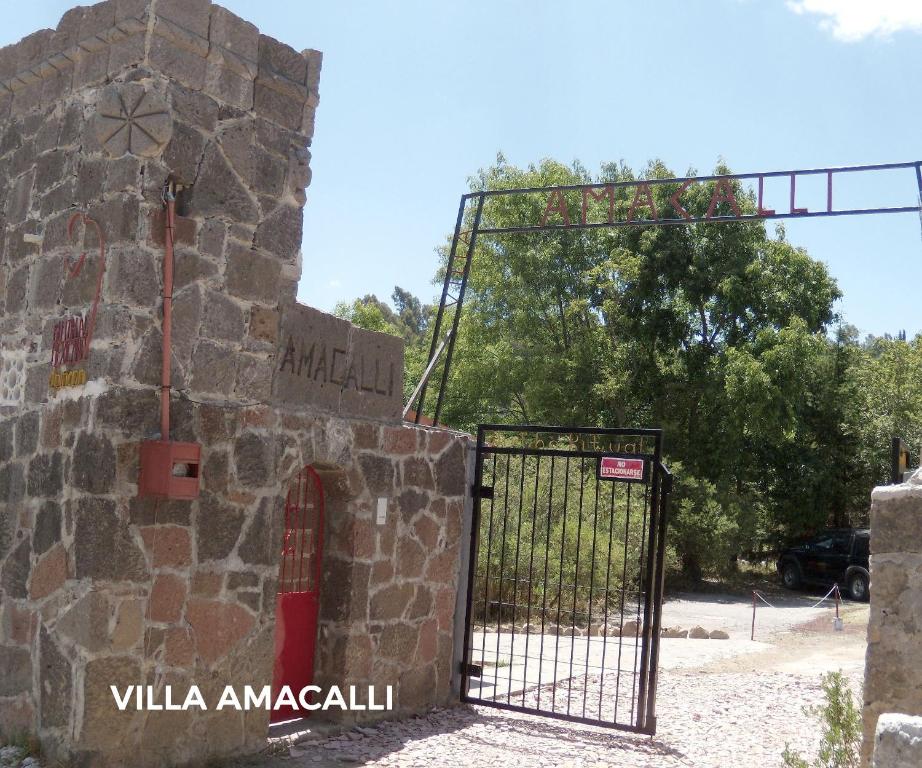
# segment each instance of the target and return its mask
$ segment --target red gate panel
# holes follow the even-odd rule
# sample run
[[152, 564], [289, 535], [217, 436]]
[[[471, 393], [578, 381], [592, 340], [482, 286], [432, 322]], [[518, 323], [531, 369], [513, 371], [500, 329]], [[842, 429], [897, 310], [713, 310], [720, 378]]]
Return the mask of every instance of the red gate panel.
[[[285, 509], [285, 528], [282, 548], [276, 611], [275, 662], [273, 677], [273, 700], [282, 686], [290, 686], [296, 697], [300, 690], [313, 682], [313, 673], [318, 621], [324, 511], [324, 499], [321, 481], [315, 470], [306, 465], [292, 481], [287, 494]], [[303, 712], [286, 707], [272, 712], [271, 721], [276, 722], [304, 716]]]

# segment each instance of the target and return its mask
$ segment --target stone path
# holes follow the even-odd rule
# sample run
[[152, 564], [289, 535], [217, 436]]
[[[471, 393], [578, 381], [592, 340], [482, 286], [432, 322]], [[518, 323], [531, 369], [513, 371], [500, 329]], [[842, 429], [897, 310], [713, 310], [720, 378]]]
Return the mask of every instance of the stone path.
[[[763, 633], [764, 641], [753, 643], [739, 634], [746, 613], [728, 605], [712, 610], [740, 613], [730, 641], [680, 640], [663, 644], [657, 709], [658, 727], [655, 738], [535, 716], [506, 712], [483, 706], [464, 706], [434, 711], [424, 716], [378, 724], [328, 736], [313, 736], [292, 746], [290, 755], [257, 761], [258, 768], [332, 768], [340, 766], [482, 768], [599, 768], [606, 765], [621, 768], [781, 768], [785, 744], [812, 760], [819, 742], [819, 724], [803, 710], [822, 701], [821, 676], [826, 671], [843, 669], [857, 698], [861, 693], [867, 607], [851, 606], [846, 617], [846, 633], [832, 633], [828, 611], [766, 612]], [[584, 683], [589, 700], [597, 699], [599, 678], [590, 676]], [[569, 681], [558, 683], [559, 699], [566, 703]], [[583, 676], [572, 683], [582, 702]], [[542, 686], [543, 703], [549, 686]], [[533, 689], [525, 695], [537, 697]]]
[[[300, 742], [292, 747], [290, 756], [259, 763], [262, 768], [365, 765], [411, 768], [436, 765], [448, 768], [550, 767], [595, 768], [603, 765], [624, 768], [676, 768], [683, 765], [698, 768], [773, 768], [782, 766], [781, 754], [786, 744], [812, 757], [818, 742], [814, 723], [801, 708], [821, 702], [820, 677], [781, 673], [664, 671], [660, 683], [658, 734], [654, 738], [476, 706], [464, 706], [431, 712], [426, 716], [355, 729], [342, 734]], [[859, 690], [860, 675], [850, 674], [853, 692]]]

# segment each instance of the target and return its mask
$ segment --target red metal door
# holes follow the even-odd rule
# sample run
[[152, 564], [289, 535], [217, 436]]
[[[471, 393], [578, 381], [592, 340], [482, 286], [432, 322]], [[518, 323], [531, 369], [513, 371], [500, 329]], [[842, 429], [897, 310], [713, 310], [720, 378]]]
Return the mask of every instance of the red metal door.
[[[302, 688], [312, 683], [318, 620], [324, 510], [324, 496], [320, 478], [311, 467], [305, 466], [292, 482], [287, 493], [285, 511], [285, 525], [276, 609], [275, 662], [273, 678], [273, 700], [282, 686], [289, 685], [296, 698]], [[286, 707], [272, 712], [271, 721], [275, 722], [305, 716], [304, 712]]]

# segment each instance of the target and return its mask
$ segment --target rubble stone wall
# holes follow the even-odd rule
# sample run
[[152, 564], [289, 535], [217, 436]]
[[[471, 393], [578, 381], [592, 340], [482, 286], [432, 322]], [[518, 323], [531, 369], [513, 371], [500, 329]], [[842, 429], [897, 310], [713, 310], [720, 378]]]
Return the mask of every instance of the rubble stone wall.
[[863, 723], [864, 731], [862, 755], [863, 765], [868, 765], [874, 744], [878, 720], [885, 712], [922, 717], [922, 601], [922, 478], [918, 473], [904, 484], [875, 488], [872, 495], [871, 518], [871, 561], [870, 616], [865, 671]]
[[[51, 756], [72, 757], [77, 765], [174, 766], [202, 758], [259, 750], [265, 745], [268, 711], [214, 710], [220, 688], [271, 683], [277, 580], [287, 485], [305, 464], [320, 472], [327, 500], [317, 665], [318, 684], [393, 686], [397, 711], [418, 711], [448, 701], [467, 457], [467, 436], [401, 424], [403, 344], [294, 303], [321, 58], [316, 50], [298, 53], [208, 0], [110, 0], [66, 12], [56, 30], [44, 30], [0, 51], [0, 565], [0, 733], [35, 732]], [[200, 496], [193, 501], [138, 498], [139, 443], [159, 436], [164, 184], [170, 177], [178, 184], [172, 355], [171, 439], [202, 444]], [[108, 686], [149, 685], [158, 704], [169, 685], [178, 704], [192, 684], [200, 687], [210, 710], [118, 712]], [[68, 320], [94, 326], [85, 359], [68, 359]], [[388, 513], [380, 524], [376, 512], [383, 497]]]

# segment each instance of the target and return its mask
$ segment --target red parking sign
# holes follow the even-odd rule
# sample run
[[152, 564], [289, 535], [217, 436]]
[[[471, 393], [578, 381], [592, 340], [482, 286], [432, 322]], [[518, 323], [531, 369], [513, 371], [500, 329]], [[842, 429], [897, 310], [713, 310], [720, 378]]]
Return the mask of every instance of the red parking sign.
[[602, 456], [599, 461], [598, 472], [599, 479], [629, 482], [646, 482], [648, 475], [647, 469], [648, 463], [646, 457], [628, 454], [616, 455]]

